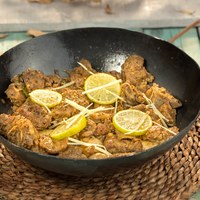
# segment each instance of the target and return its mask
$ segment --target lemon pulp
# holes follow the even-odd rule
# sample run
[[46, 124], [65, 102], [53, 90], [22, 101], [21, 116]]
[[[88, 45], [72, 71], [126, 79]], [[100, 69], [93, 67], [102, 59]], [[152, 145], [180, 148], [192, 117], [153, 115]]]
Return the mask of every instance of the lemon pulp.
[[[87, 78], [84, 85], [84, 89], [87, 96], [90, 100], [96, 103], [105, 105], [107, 104], [111, 104], [115, 102], [119, 96], [121, 91], [120, 80], [118, 80], [114, 77], [111, 75], [104, 73], [95, 73], [97, 74], [93, 74]], [[94, 90], [91, 92], [87, 92], [92, 89]], [[105, 85], [109, 85], [110, 86], [105, 86]]]
[[29, 93], [29, 95], [32, 101], [43, 106], [48, 106], [46, 107], [51, 108], [59, 104], [62, 100], [62, 95], [59, 93], [55, 91], [48, 90], [42, 89], [37, 89]]
[[137, 110], [133, 110], [129, 109], [131, 110], [123, 110], [116, 113], [113, 118], [113, 124], [115, 128], [119, 131], [123, 133], [129, 133], [129, 134], [137, 136], [145, 134], [150, 127], [152, 126], [152, 122], [151, 117], [147, 114], [141, 111]]
[[86, 127], [87, 123], [87, 121], [84, 115], [81, 115], [76, 121], [76, 122], [72, 124], [69, 128], [67, 128], [68, 124], [73, 120], [73, 118], [67, 121], [67, 122], [60, 125], [55, 128], [50, 134], [51, 137], [55, 139], [60, 140], [64, 138], [72, 136], [78, 133]]

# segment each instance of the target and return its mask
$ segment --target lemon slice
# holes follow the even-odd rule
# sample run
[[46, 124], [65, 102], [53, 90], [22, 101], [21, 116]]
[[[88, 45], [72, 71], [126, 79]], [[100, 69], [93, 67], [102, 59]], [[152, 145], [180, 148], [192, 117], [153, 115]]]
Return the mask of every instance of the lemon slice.
[[78, 133], [86, 127], [87, 123], [87, 121], [84, 115], [81, 115], [68, 129], [68, 124], [70, 124], [70, 122], [74, 119], [73, 117], [65, 123], [62, 124], [55, 128], [50, 134], [51, 137], [55, 139], [60, 140], [64, 138], [69, 137]]
[[151, 117], [147, 114], [141, 111], [137, 110], [123, 110], [116, 113], [113, 118], [113, 124], [116, 129], [121, 132], [124, 133], [130, 134], [136, 136], [142, 135], [146, 133], [148, 129], [152, 126], [152, 122]]
[[90, 100], [96, 103], [105, 105], [107, 104], [111, 104], [115, 102], [119, 96], [121, 91], [121, 87], [120, 84], [121, 80], [117, 80], [116, 78], [111, 75], [104, 73], [95, 73], [97, 74], [93, 74], [87, 78], [85, 82], [84, 87], [85, 92], [82, 92], [87, 95]]
[[41, 105], [42, 106], [48, 106], [46, 107], [51, 108], [59, 104], [62, 100], [62, 95], [59, 93], [54, 91], [42, 89], [37, 89], [28, 94], [33, 102], [34, 101], [36, 103]]

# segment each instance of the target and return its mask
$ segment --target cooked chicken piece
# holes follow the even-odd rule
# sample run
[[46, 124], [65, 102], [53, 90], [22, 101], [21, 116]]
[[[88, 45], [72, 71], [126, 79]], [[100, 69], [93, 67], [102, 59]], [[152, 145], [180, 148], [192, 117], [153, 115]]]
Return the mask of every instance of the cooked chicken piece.
[[41, 73], [41, 71], [28, 68], [28, 69], [21, 74], [21, 78], [23, 81], [28, 92], [30, 92], [36, 89], [43, 89], [45, 86], [46, 77], [42, 71]]
[[164, 115], [166, 119], [168, 119], [167, 125], [168, 124], [170, 126], [174, 126], [176, 123], [176, 109], [174, 109], [172, 108], [170, 103], [168, 102], [170, 101], [166, 102], [159, 107], [159, 111]]
[[172, 108], [177, 108], [182, 106], [182, 103], [177, 99], [170, 94], [169, 91], [168, 91], [164, 88], [163, 87], [159, 87], [159, 85], [154, 83], [146, 92], [146, 96], [151, 99], [155, 106], [158, 108], [163, 104], [166, 102], [169, 102]]
[[119, 140], [116, 135], [112, 134], [114, 133], [109, 133], [106, 138], [104, 142], [104, 145], [109, 152], [114, 153], [120, 153], [135, 152], [142, 151], [142, 149], [143, 149], [141, 140], [134, 137], [131, 139], [125, 139]]
[[122, 66], [122, 72], [121, 70], [123, 82], [128, 82], [133, 85], [137, 87], [136, 88], [143, 92], [144, 92], [147, 90], [148, 86], [147, 84], [153, 81], [154, 77], [149, 73], [147, 71], [143, 65], [144, 65], [144, 58], [140, 57], [142, 56], [135, 55], [131, 55], [133, 56], [130, 56], [126, 59], [124, 64]]
[[112, 71], [106, 72], [109, 74], [113, 76], [117, 79], [121, 79], [121, 73], [118, 72], [114, 70]]
[[153, 86], [149, 89], [146, 92], [146, 96], [151, 99], [151, 100], [156, 107], [168, 120], [167, 124], [171, 126], [175, 125], [176, 117], [176, 112], [175, 108], [177, 108], [181, 106], [182, 105], [180, 101], [171, 95], [165, 88], [161, 87], [160, 88], [157, 84], [153, 84]]
[[[169, 139], [174, 136], [173, 135], [173, 134], [159, 126], [155, 125], [153, 126], [149, 129], [145, 135], [141, 136], [142, 140], [154, 142], [160, 143]], [[172, 132], [178, 133], [179, 129], [178, 128], [174, 126], [174, 127], [169, 128], [169, 130], [174, 131]]]
[[154, 111], [146, 105], [144, 104], [140, 104], [136, 106], [135, 106], [129, 109], [132, 109], [139, 110], [146, 113], [150, 116], [152, 120], [158, 123], [160, 122], [160, 117], [159, 119], [158, 115], [156, 115]]
[[129, 84], [131, 83], [126, 82], [121, 85], [121, 94], [120, 96], [125, 100], [125, 104], [129, 104], [130, 106], [134, 106], [140, 103], [144, 103], [145, 101], [144, 97], [143, 97], [141, 92], [133, 85]]
[[8, 88], [5, 92], [7, 96], [10, 100], [12, 102], [13, 106], [19, 107], [20, 106], [25, 102], [26, 98], [26, 97], [23, 91], [23, 85], [19, 83], [11, 83]]
[[24, 117], [19, 115], [13, 116], [5, 114], [1, 114], [0, 117], [0, 129], [1, 133], [4, 137], [8, 138], [8, 140], [19, 146], [29, 149], [34, 150], [32, 151], [37, 150], [38, 144], [39, 134], [38, 132], [33, 125], [30, 120], [29, 120]]
[[96, 136], [102, 136], [108, 134], [110, 132], [114, 131], [114, 127], [112, 123], [112, 118], [113, 114], [112, 113], [98, 112], [99, 113], [95, 113], [91, 115], [90, 116], [91, 120], [93, 120], [96, 124], [96, 128], [93, 134]]
[[53, 119], [60, 119], [66, 117], [68, 118], [75, 114], [79, 112], [78, 110], [66, 103], [65, 102], [65, 98], [66, 98], [75, 102], [82, 106], [87, 107], [90, 103], [89, 99], [84, 95], [81, 93], [84, 91], [80, 90], [75, 90], [68, 88], [64, 88], [61, 93], [63, 97], [63, 101], [58, 105], [52, 108], [52, 115]]
[[107, 113], [103, 111], [104, 112], [99, 112], [91, 114], [90, 117], [94, 122], [95, 120], [95, 123], [103, 122], [107, 121], [111, 121], [112, 119], [112, 115], [114, 114], [110, 113]]
[[19, 75], [14, 75], [11, 79], [11, 83], [22, 83], [24, 81], [22, 80], [21, 79], [21, 74], [17, 74]]
[[36, 129], [38, 130], [42, 130], [50, 126], [52, 118], [50, 113], [44, 107], [39, 105], [40, 104], [34, 103], [29, 97], [22, 106], [18, 108], [14, 114], [17, 115], [21, 115], [25, 117], [31, 121]]
[[39, 134], [40, 134], [39, 141], [39, 147], [47, 153], [50, 154], [57, 154], [65, 150], [66, 150], [67, 146], [68, 139], [66, 138], [65, 138], [61, 140], [56, 140], [51, 138], [49, 134], [50, 134], [51, 130], [48, 131], [50, 132], [46, 131], [40, 131]]
[[51, 75], [46, 76], [45, 87], [56, 87], [60, 86], [63, 80], [59, 75], [55, 74]]
[[98, 123], [95, 130], [94, 135], [105, 135], [110, 132], [112, 132], [110, 131], [114, 128], [111, 126], [111, 122], [109, 123], [104, 123], [106, 122], [102, 123]]
[[83, 154], [83, 151], [82, 146], [72, 146], [68, 145], [67, 149], [64, 151], [59, 153], [59, 157], [73, 159], [84, 159], [88, 158]]
[[[92, 156], [94, 154], [98, 153], [99, 151], [95, 149], [95, 146], [87, 146], [89, 147], [83, 146], [83, 151], [84, 155], [86, 155], [88, 157]], [[84, 138], [82, 141], [87, 143], [96, 144], [102, 145], [102, 142], [98, 139], [94, 137], [89, 137], [91, 138]]]
[[[69, 73], [71, 81], [75, 81], [75, 84], [77, 88], [83, 88], [84, 84], [84, 82], [88, 76], [92, 75], [86, 70], [83, 67], [79, 66], [77, 67], [76, 67]], [[84, 59], [81, 59], [80, 63], [82, 63], [87, 69], [93, 73], [97, 73], [96, 72], [92, 67], [91, 64], [88, 60]]]
[[91, 137], [94, 133], [96, 129], [96, 125], [97, 126], [95, 122], [88, 117], [87, 121], [87, 125], [85, 129], [79, 133], [79, 137], [82, 138], [86, 138]]
[[129, 139], [127, 140], [132, 140], [134, 136], [133, 136], [130, 134], [125, 134], [117, 130], [115, 130], [115, 133], [118, 140], [121, 140], [126, 139], [124, 140]]
[[52, 108], [52, 119], [57, 120], [57, 119], [61, 120], [63, 118], [69, 118], [79, 112], [78, 111], [78, 110], [71, 106], [66, 104], [65, 102], [61, 102], [60, 104]]
[[63, 97], [63, 99], [66, 98], [70, 100], [74, 101], [80, 105], [85, 107], [89, 105], [91, 103], [87, 97], [87, 96], [82, 94], [83, 90], [79, 90], [79, 89], [74, 90], [69, 88], [64, 88], [61, 93]]

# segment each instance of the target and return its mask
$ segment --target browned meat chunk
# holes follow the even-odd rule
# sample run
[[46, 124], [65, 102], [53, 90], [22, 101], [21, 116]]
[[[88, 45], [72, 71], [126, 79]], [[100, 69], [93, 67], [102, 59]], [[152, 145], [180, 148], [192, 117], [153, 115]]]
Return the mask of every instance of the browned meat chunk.
[[[62, 89], [62, 93], [63, 99], [67, 98], [68, 99], [73, 101], [85, 107], [89, 105], [90, 103], [90, 102], [86, 96], [82, 94], [82, 90], [73, 90], [69, 88], [64, 88], [66, 89]], [[52, 115], [53, 119], [58, 119], [66, 117], [68, 118], [77, 113], [78, 111], [78, 110], [64, 102], [64, 100], [58, 105], [53, 108], [52, 109]]]
[[59, 75], [55, 74], [51, 75], [46, 76], [45, 88], [46, 87], [56, 87], [60, 86], [63, 80]]
[[21, 115], [25, 117], [31, 121], [37, 130], [41, 130], [47, 128], [49, 126], [50, 126], [52, 118], [50, 113], [43, 107], [38, 104], [37, 104], [33, 102], [28, 98], [24, 104], [16, 110], [15, 115]]
[[79, 137], [82, 138], [86, 138], [91, 137], [94, 133], [96, 129], [96, 125], [97, 126], [95, 122], [89, 118], [87, 120], [87, 125], [85, 129], [79, 133]]
[[180, 101], [171, 95], [165, 88], [161, 87], [160, 88], [157, 84], [153, 84], [153, 86], [149, 89], [146, 92], [146, 96], [151, 99], [151, 100], [159, 111], [166, 117], [168, 121], [167, 124], [171, 126], [175, 125], [176, 117], [176, 112], [175, 108], [179, 107], [182, 105]]
[[56, 140], [51, 138], [49, 134], [51, 131], [51, 129], [48, 133], [48, 131], [42, 131], [38, 133], [40, 134], [39, 141], [39, 147], [45, 151], [46, 153], [51, 154], [57, 154], [65, 150], [66, 150], [67, 146], [68, 139], [66, 138], [65, 138], [61, 140]]
[[158, 115], [156, 115], [154, 111], [146, 105], [144, 104], [140, 104], [131, 108], [132, 109], [139, 110], [146, 113], [150, 116], [152, 120], [158, 123], [160, 121], [160, 117], [159, 119]]
[[[76, 67], [69, 73], [71, 81], [75, 81], [75, 84], [77, 88], [83, 88], [84, 84], [84, 80], [85, 81], [87, 77], [91, 75], [88, 71], [84, 69], [80, 66]], [[92, 68], [91, 63], [87, 60], [85, 59], [81, 59], [80, 63], [82, 63], [87, 69], [93, 73], [97, 72]]]
[[114, 70], [112, 71], [106, 72], [109, 74], [113, 76], [117, 79], [121, 79], [121, 73], [118, 72]]
[[28, 68], [25, 72], [22, 73], [21, 78], [23, 81], [25, 85], [28, 92], [30, 92], [36, 89], [43, 89], [45, 86], [46, 76], [41, 71]]
[[65, 102], [61, 102], [60, 104], [52, 108], [52, 118], [55, 120], [65, 118], [69, 118], [77, 113], [78, 113], [77, 109], [75, 109], [75, 108], [71, 106], [66, 104]]
[[[83, 151], [84, 155], [86, 155], [88, 157], [92, 156], [94, 154], [98, 153], [98, 149], [97, 151], [94, 146], [87, 146], [89, 147], [83, 146]], [[84, 142], [92, 144], [97, 144], [102, 145], [102, 142], [98, 139], [94, 137], [89, 137], [91, 138], [84, 138], [83, 141]]]
[[16, 83], [11, 83], [8, 88], [5, 92], [7, 96], [11, 101], [13, 104], [13, 105], [18, 107], [22, 105], [25, 102], [26, 98], [26, 97], [23, 91], [23, 87], [22, 85], [17, 83], [15, 84]]
[[[141, 137], [143, 139], [148, 141], [155, 142], [159, 143], [167, 140], [173, 136], [173, 134], [159, 126], [155, 125], [153, 126], [148, 130], [146, 134]], [[168, 129], [171, 130], [176, 133], [178, 133], [178, 128], [176, 127], [172, 127]]]
[[135, 86], [130, 84], [127, 82], [126, 82], [121, 85], [121, 97], [125, 100], [125, 104], [130, 104], [128, 105], [134, 106], [140, 103], [144, 103], [145, 101], [145, 100], [142, 95], [142, 94]]
[[29, 120], [24, 117], [19, 115], [13, 116], [5, 114], [1, 114], [0, 117], [0, 129], [2, 134], [12, 142], [15, 143], [15, 144], [28, 149], [36, 150], [38, 145], [39, 134], [38, 132], [33, 125], [30, 120]]
[[141, 140], [134, 137], [131, 139], [125, 139], [119, 140], [114, 134], [110, 133], [109, 133], [106, 138], [104, 142], [104, 145], [109, 152], [114, 153], [120, 153], [135, 152], [142, 151], [143, 147], [142, 146]]
[[89, 98], [88, 100], [87, 96], [82, 94], [83, 90], [74, 90], [69, 88], [65, 88], [61, 94], [62, 94], [63, 98], [66, 98], [70, 100], [74, 101], [80, 105], [85, 107], [89, 105], [90, 103]]
[[176, 109], [173, 109], [170, 104], [169, 102], [166, 102], [159, 107], [159, 111], [163, 114], [163, 117], [164, 115], [167, 120], [168, 118], [168, 120], [167, 124], [171, 126], [175, 125], [176, 121]]
[[80, 159], [86, 159], [87, 157], [83, 154], [83, 150], [81, 146], [68, 146], [67, 149], [59, 154], [59, 157], [65, 158]]
[[122, 66], [122, 78], [124, 82], [128, 82], [133, 85], [137, 87], [136, 88], [144, 92], [148, 87], [147, 85], [148, 83], [153, 81], [153, 76], [149, 73], [147, 71], [143, 65], [144, 65], [144, 58], [143, 58], [140, 56], [136, 55], [132, 55], [126, 59], [124, 64]]
[[95, 130], [94, 135], [105, 135], [111, 131], [110, 128], [111, 130], [110, 123], [98, 123]]
[[96, 123], [108, 121], [111, 121], [112, 119], [112, 113], [100, 112], [96, 112], [98, 113], [91, 114], [90, 116], [92, 120]]
[[110, 132], [114, 131], [114, 127], [112, 123], [112, 115], [113, 115], [112, 113], [98, 112], [99, 113], [95, 113], [90, 116], [90, 117], [96, 124], [96, 128], [93, 134], [96, 136], [102, 136], [108, 134]]
[[161, 87], [159, 87], [159, 85], [154, 83], [151, 88], [149, 88], [146, 92], [146, 96], [151, 99], [155, 106], [158, 108], [163, 104], [166, 102], [169, 102], [172, 108], [177, 108], [183, 105], [182, 104], [178, 99], [177, 99], [170, 94], [165, 88]]

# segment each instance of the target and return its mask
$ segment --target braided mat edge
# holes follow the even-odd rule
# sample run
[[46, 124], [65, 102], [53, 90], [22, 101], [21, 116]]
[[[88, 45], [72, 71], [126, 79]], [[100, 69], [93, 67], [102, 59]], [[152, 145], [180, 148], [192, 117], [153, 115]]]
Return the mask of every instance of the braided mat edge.
[[23, 162], [10, 152], [0, 143], [0, 199], [7, 200], [14, 200], [18, 199], [23, 200], [52, 200], [56, 199], [63, 200], [69, 199], [76, 200], [81, 200], [85, 199], [90, 200], [120, 200], [124, 199], [131, 200], [173, 200], [171, 199], [180, 200], [188, 199], [200, 186], [200, 116], [189, 132], [174, 148], [157, 159], [137, 169], [127, 170], [125, 172], [116, 174], [109, 176], [97, 178], [81, 178], [62, 175], [57, 174], [33, 167], [28, 164]]

